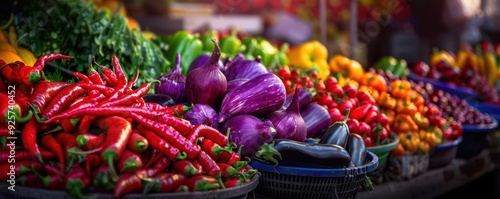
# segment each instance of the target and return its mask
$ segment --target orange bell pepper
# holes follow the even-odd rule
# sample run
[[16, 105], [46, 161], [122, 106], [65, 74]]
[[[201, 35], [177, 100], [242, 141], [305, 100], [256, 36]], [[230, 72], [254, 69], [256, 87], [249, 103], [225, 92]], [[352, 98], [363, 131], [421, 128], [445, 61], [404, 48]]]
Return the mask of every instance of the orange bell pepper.
[[394, 122], [396, 114], [394, 110], [388, 109], [381, 109], [380, 111], [387, 116], [388, 122], [391, 126]]
[[420, 138], [419, 140], [418, 134], [414, 133], [401, 133], [403, 134], [399, 134], [400, 142], [404, 148], [407, 152], [412, 153], [416, 152], [419, 148]]
[[350, 59], [344, 56], [340, 55], [335, 55], [329, 60], [330, 72], [333, 74], [339, 73], [343, 76], [354, 80], [359, 81], [362, 76], [364, 72], [364, 70], [360, 63], [358, 61]]
[[394, 119], [394, 122], [392, 127], [390, 128], [392, 129], [397, 133], [413, 132], [417, 132], [418, 130], [419, 129], [417, 124], [413, 120], [410, 115], [404, 114], [397, 114]]
[[372, 87], [378, 91], [380, 92], [384, 92], [387, 91], [387, 83], [385, 79], [382, 75], [370, 72], [365, 72], [362, 76], [359, 81], [360, 85], [364, 85]]
[[405, 149], [401, 143], [397, 143], [399, 144], [392, 150], [391, 149], [391, 153], [390, 151], [391, 155], [398, 156], [404, 155], [406, 154], [406, 150]]
[[377, 90], [372, 87], [370, 87], [365, 85], [361, 85], [358, 90], [360, 91], [358, 92], [366, 92], [370, 94], [375, 100], [377, 102], [379, 98], [380, 95], [378, 90]]
[[396, 104], [395, 110], [397, 113], [401, 113], [409, 115], [413, 115], [418, 112], [418, 110], [416, 106], [411, 101], [402, 99], [397, 99]]
[[392, 96], [399, 99], [404, 99], [408, 96], [408, 92], [412, 91], [411, 83], [405, 80], [396, 80], [390, 83], [390, 90], [391, 96]]
[[392, 98], [390, 94], [386, 92], [381, 92], [377, 101], [377, 104], [382, 108], [388, 109], [392, 110], [395, 109], [396, 105], [397, 102], [395, 98]]
[[425, 101], [422, 95], [419, 93], [415, 91], [411, 93], [410, 93], [409, 97], [410, 101], [418, 107], [424, 104]]

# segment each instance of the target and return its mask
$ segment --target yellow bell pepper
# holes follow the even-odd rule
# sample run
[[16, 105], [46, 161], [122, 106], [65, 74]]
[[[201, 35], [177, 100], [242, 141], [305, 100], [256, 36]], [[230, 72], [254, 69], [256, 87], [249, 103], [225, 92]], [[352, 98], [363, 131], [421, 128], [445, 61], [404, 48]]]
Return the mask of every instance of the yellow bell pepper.
[[417, 151], [419, 147], [420, 140], [418, 134], [416, 133], [401, 133], [403, 134], [399, 134], [400, 142], [407, 152], [408, 151], [409, 153], [413, 153]]
[[290, 49], [288, 54], [289, 60], [289, 64], [293, 67], [297, 67], [302, 69], [311, 70], [318, 70], [318, 77], [322, 79], [326, 79], [330, 73], [327, 60], [328, 58], [328, 53], [327, 49], [323, 44], [316, 40], [313, 40], [302, 44], [294, 48]]
[[446, 51], [442, 50], [435, 52], [432, 54], [430, 62], [431, 66], [436, 66], [440, 61], [444, 61], [450, 65], [451, 66], [457, 67], [457, 65], [455, 61], [455, 59], [451, 54]]
[[342, 74], [342, 76], [358, 81], [360, 80], [364, 73], [364, 69], [358, 61], [350, 59], [344, 56], [340, 55], [335, 55], [329, 60], [330, 72], [333, 73], [338, 73]]

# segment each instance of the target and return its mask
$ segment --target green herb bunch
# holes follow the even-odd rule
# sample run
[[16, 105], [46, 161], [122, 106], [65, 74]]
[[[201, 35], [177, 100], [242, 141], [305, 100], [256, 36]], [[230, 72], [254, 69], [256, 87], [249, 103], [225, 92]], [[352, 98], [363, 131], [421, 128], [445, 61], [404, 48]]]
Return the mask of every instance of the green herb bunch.
[[20, 0], [16, 6], [14, 22], [18, 37], [18, 43], [28, 48], [37, 56], [52, 53], [60, 53], [74, 56], [74, 60], [63, 60], [55, 62], [60, 66], [73, 71], [87, 72], [89, 64], [89, 56], [94, 56], [97, 63], [103, 65], [112, 66], [111, 56], [115, 54], [130, 79], [138, 70], [140, 74], [137, 85], [157, 79], [160, 75], [169, 70], [170, 65], [157, 45], [144, 37], [139, 29], [129, 30], [126, 18], [122, 15], [110, 12], [104, 9], [96, 10], [91, 2], [79, 0], [47, 0], [43, 1], [33, 0]]

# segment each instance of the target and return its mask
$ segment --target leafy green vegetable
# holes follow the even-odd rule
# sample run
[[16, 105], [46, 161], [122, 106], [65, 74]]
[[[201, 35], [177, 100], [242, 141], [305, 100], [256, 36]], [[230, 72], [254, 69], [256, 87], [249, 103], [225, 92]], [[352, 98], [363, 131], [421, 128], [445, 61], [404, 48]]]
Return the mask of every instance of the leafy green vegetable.
[[15, 11], [15, 18], [14, 23], [19, 39], [19, 44], [27, 47], [37, 56], [56, 52], [74, 56], [74, 60], [64, 60], [56, 61], [57, 65], [73, 71], [84, 72], [88, 71], [88, 55], [94, 55], [97, 63], [108, 66], [112, 66], [111, 56], [116, 55], [129, 78], [133, 76], [137, 69], [141, 72], [137, 85], [154, 80], [162, 74], [170, 69], [170, 65], [164, 57], [158, 46], [144, 37], [139, 29], [129, 30], [125, 16], [112, 13], [104, 9], [96, 10], [93, 4], [87, 1], [75, 0], [48, 0], [44, 1], [30, 0], [20, 0]]

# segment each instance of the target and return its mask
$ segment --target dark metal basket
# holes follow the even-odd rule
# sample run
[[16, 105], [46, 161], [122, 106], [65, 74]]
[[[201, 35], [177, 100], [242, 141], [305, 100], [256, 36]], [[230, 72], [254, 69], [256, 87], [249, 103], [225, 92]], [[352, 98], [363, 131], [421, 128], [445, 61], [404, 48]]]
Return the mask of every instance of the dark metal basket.
[[366, 174], [376, 169], [378, 165], [378, 158], [373, 152], [368, 152], [365, 165], [359, 167], [327, 169], [319, 168], [311, 168], [284, 166], [275, 166], [270, 164], [266, 164], [258, 161], [251, 161], [250, 165], [261, 173], [260, 182], [256, 189], [257, 192], [276, 198], [295, 198], [299, 199], [312, 198], [318, 199], [323, 198], [336, 198], [341, 199], [354, 198], [363, 183], [366, 179]]
[[[205, 191], [170, 193], [157, 193], [144, 195], [140, 194], [128, 194], [122, 197], [124, 199], [158, 199], [162, 198], [175, 199], [243, 199], [247, 198], [248, 194], [254, 190], [258, 186], [260, 174], [257, 174], [246, 184], [235, 187], [210, 191]], [[6, 184], [0, 184], [0, 198], [11, 199], [73, 199], [66, 191], [58, 191], [36, 188], [19, 186], [15, 185], [15, 192], [8, 189]], [[112, 194], [94, 193], [92, 194], [88, 194], [88, 196], [100, 199], [112, 199], [116, 198]]]

